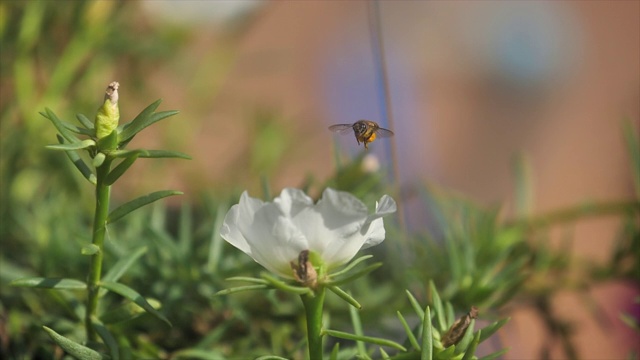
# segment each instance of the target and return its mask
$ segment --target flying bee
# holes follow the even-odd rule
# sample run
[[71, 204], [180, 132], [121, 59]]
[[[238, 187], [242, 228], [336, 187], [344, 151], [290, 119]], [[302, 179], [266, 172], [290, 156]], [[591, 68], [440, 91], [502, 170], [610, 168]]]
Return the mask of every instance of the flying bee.
[[390, 130], [380, 127], [376, 122], [367, 120], [359, 120], [352, 124], [339, 124], [333, 125], [328, 128], [330, 131], [342, 134], [346, 134], [351, 130], [353, 131], [358, 144], [363, 143], [365, 148], [368, 149], [368, 143], [373, 142], [378, 137], [390, 137], [395, 134]]

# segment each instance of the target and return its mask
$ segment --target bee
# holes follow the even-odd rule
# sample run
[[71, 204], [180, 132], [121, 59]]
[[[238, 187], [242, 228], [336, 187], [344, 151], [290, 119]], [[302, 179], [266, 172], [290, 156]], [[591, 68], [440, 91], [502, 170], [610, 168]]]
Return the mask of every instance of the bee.
[[360, 143], [364, 144], [365, 149], [368, 149], [368, 143], [373, 142], [378, 137], [390, 137], [395, 134], [390, 130], [380, 127], [376, 122], [367, 120], [359, 120], [352, 124], [338, 124], [330, 126], [328, 129], [333, 132], [341, 134], [345, 134], [352, 130], [359, 145]]

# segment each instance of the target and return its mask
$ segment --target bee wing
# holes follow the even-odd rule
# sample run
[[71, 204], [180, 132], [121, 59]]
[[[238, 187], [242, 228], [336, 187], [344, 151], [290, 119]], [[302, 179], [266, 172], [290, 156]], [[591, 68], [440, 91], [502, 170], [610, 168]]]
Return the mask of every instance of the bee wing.
[[386, 137], [390, 137], [394, 135], [394, 133], [390, 130], [382, 128], [380, 128], [376, 131], [376, 135], [379, 137], [385, 138]]
[[346, 134], [353, 130], [353, 124], [335, 124], [337, 125], [333, 125], [328, 128], [330, 131], [335, 132], [341, 134]]

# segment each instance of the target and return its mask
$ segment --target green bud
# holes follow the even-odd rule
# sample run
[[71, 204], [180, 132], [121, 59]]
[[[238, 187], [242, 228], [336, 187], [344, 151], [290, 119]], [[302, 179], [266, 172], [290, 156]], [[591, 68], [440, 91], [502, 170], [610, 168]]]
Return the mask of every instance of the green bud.
[[120, 119], [118, 104], [118, 91], [119, 83], [114, 81], [108, 85], [105, 96], [103, 105], [98, 110], [95, 120], [96, 137], [100, 139], [109, 135], [117, 128]]

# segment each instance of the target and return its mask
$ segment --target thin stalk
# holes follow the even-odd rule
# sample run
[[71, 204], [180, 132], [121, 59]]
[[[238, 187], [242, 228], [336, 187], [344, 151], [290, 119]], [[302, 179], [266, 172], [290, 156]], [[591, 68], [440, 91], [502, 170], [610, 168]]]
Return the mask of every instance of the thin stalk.
[[110, 193], [110, 186], [105, 185], [105, 179], [110, 170], [111, 160], [106, 160], [97, 170], [96, 200], [96, 204], [93, 228], [93, 232], [92, 243], [98, 247], [99, 251], [91, 257], [88, 279], [88, 291], [87, 304], [85, 316], [85, 328], [88, 341], [97, 341], [96, 333], [92, 325], [92, 317], [95, 315], [98, 303], [99, 284], [101, 279], [104, 251], [104, 242], [106, 230], [106, 222], [109, 211]]
[[[368, 2], [368, 13], [371, 41], [375, 70], [378, 77], [379, 86], [383, 92], [381, 102], [383, 115], [389, 128], [395, 130], [391, 97], [389, 87], [388, 73], [385, 52], [382, 30], [379, 1], [373, 0]], [[391, 136], [390, 141], [391, 145], [390, 150], [392, 161], [392, 168], [394, 181], [398, 198], [402, 198], [397, 139]], [[397, 208], [397, 212], [398, 224], [401, 230], [406, 230], [406, 221], [402, 201]]]
[[640, 212], [640, 201], [634, 200], [632, 201], [623, 201], [592, 203], [588, 203], [555, 211], [539, 216], [512, 221], [507, 225], [526, 227], [530, 229], [535, 229], [546, 228], [555, 225], [574, 221], [588, 217], [595, 217], [609, 215], [616, 215], [618, 214]]
[[322, 334], [322, 321], [323, 307], [325, 292], [325, 288], [321, 285], [315, 292], [315, 296], [311, 295], [302, 295], [301, 297], [305, 310], [307, 326], [307, 333], [309, 357], [310, 360], [322, 360], [323, 353]]

